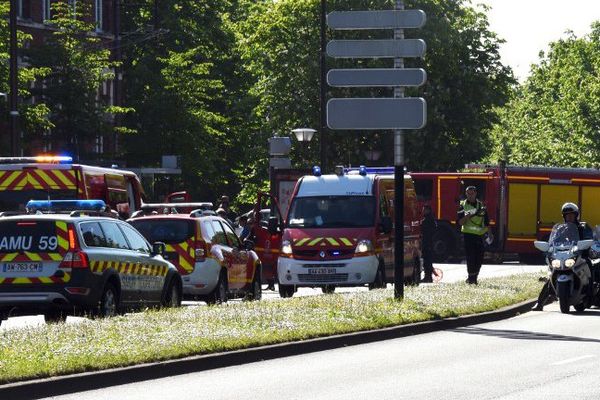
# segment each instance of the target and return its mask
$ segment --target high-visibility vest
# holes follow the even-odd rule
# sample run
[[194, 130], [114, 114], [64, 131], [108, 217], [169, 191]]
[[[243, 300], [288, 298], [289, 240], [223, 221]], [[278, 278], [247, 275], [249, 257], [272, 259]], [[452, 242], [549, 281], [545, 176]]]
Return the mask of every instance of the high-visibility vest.
[[[465, 224], [461, 228], [461, 232], [471, 234], [480, 235], [480, 236], [485, 234], [487, 230], [484, 224], [484, 216], [475, 215], [466, 220]], [[467, 215], [469, 211], [476, 209], [478, 213], [483, 206], [482, 204], [478, 199], [475, 206], [471, 204], [466, 200], [462, 200], [460, 203], [464, 210]]]

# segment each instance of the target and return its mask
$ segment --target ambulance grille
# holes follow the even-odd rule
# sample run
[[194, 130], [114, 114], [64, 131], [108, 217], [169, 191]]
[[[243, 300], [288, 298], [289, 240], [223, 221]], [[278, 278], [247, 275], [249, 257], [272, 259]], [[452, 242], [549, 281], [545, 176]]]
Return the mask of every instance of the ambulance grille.
[[348, 273], [345, 274], [324, 274], [320, 275], [306, 274], [298, 274], [298, 278], [301, 283], [329, 283], [333, 282], [335, 283], [348, 282]]

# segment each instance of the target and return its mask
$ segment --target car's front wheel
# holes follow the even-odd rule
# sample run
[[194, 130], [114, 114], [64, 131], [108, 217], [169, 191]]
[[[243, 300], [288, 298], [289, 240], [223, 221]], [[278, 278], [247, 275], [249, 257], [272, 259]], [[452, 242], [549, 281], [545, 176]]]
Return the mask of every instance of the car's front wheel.
[[165, 307], [175, 308], [181, 306], [182, 296], [182, 289], [179, 280], [174, 277], [171, 279], [163, 297], [162, 306]]

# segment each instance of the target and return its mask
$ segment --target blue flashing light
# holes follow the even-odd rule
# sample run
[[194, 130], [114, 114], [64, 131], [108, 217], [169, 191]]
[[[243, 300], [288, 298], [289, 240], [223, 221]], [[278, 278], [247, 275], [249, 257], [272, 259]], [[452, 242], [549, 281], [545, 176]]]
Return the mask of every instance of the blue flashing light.
[[318, 166], [313, 166], [312, 171], [314, 176], [319, 177], [321, 176], [321, 168]]
[[346, 173], [352, 171], [358, 171], [360, 175], [366, 174], [389, 175], [393, 175], [394, 173], [394, 167], [368, 167], [362, 166], [359, 168], [346, 168], [345, 171]]
[[106, 206], [105, 202], [101, 200], [49, 200], [51, 201], [43, 200], [30, 200], [26, 206], [27, 210], [32, 211], [72, 211], [76, 210], [91, 211], [103, 211]]

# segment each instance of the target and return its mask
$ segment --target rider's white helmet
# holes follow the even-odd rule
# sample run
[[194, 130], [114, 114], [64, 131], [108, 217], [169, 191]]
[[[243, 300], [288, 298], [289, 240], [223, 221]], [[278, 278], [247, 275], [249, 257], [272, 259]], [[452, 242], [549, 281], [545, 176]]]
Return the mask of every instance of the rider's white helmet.
[[571, 202], [566, 202], [568, 203], [564, 203], [561, 209], [561, 210], [563, 217], [567, 214], [570, 213], [575, 213], [578, 218], [579, 214], [579, 209], [577, 205]]

